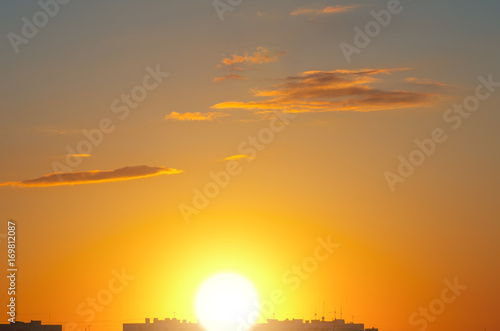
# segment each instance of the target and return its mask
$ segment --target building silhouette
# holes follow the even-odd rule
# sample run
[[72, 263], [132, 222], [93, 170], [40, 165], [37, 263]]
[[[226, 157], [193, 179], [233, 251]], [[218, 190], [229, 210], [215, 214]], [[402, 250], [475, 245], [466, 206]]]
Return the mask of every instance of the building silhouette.
[[[346, 323], [344, 319], [336, 319], [329, 321], [323, 320], [316, 320], [288, 319], [280, 321], [277, 319], [268, 319], [266, 323], [257, 323], [252, 326], [250, 331], [379, 331], [375, 328], [365, 329], [363, 323]], [[149, 318], [146, 318], [145, 323], [123, 323], [123, 331], [207, 331], [198, 323], [193, 323], [183, 320], [166, 318], [162, 320], [155, 318], [152, 323]]]
[[0, 324], [0, 331], [62, 331], [62, 325], [42, 325], [40, 321], [33, 321], [28, 323], [17, 321], [14, 323], [4, 324]]
[[292, 319], [293, 320], [286, 319], [282, 321], [275, 319], [268, 319], [266, 323], [257, 323], [252, 328], [253, 331], [368, 331], [366, 330], [375, 331], [379, 330], [375, 328], [365, 329], [363, 323], [345, 323], [345, 319], [336, 319], [329, 321], [323, 319], [319, 320], [314, 319], [312, 320]]
[[166, 318], [163, 320], [159, 320], [158, 318], [154, 318], [153, 322], [151, 324], [150, 318], [146, 318], [144, 323], [123, 323], [123, 331], [207, 331], [200, 325], [202, 324], [188, 322], [185, 320], [181, 320], [174, 318]]

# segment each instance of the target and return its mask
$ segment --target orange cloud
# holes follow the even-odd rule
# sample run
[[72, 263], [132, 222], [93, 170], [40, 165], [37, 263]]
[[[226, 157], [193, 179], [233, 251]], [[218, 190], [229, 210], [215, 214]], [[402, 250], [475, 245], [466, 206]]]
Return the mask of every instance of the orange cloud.
[[69, 156], [74, 157], [91, 157], [91, 155], [89, 154], [69, 154]]
[[170, 114], [165, 116], [165, 119], [169, 120], [188, 121], [211, 121], [217, 118], [222, 117], [228, 116], [230, 115], [226, 114], [218, 112], [207, 112], [209, 113], [193, 112], [195, 113], [188, 112], [181, 114], [177, 112], [171, 112]]
[[411, 78], [406, 78], [405, 81], [412, 84], [425, 86], [438, 87], [445, 87], [448, 85], [440, 82], [434, 81], [427, 79], [421, 79], [413, 77], [409, 77]]
[[[222, 68], [225, 66], [231, 67], [235, 64], [249, 65], [254, 64], [260, 64], [272, 62], [277, 62], [280, 56], [284, 54], [284, 52], [272, 53], [267, 49], [263, 47], [258, 47], [256, 51], [252, 55], [246, 52], [242, 55], [236, 54], [231, 55], [233, 56], [223, 58], [222, 62], [218, 66], [218, 68]], [[237, 70], [242, 70], [242, 67], [237, 67]]]
[[335, 6], [330, 6], [320, 9], [309, 9], [305, 8], [296, 10], [290, 13], [291, 16], [306, 15], [315, 15], [313, 16], [321, 15], [325, 15], [341, 13], [351, 11], [360, 6], [358, 5], [349, 5], [341, 6], [343, 5], [339, 5]]
[[238, 155], [234, 155], [224, 158], [224, 160], [232, 160], [249, 159], [253, 159], [255, 158], [245, 154], [240, 154]]
[[247, 78], [243, 76], [236, 74], [228, 74], [230, 75], [220, 76], [222, 77], [217, 77], [213, 79], [214, 82], [218, 82], [229, 79], [233, 79], [246, 80]]
[[98, 183], [109, 182], [122, 181], [168, 174], [175, 174], [182, 173], [182, 170], [162, 167], [136, 166], [131, 166], [118, 169], [105, 171], [101, 170], [82, 171], [66, 173], [51, 173], [38, 178], [16, 182], [10, 182], [0, 183], [0, 186], [36, 187], [43, 187], [67, 185], [72, 185]]
[[407, 70], [409, 68], [400, 68], [398, 69], [377, 69], [353, 70], [307, 71], [295, 76], [285, 78], [283, 83], [278, 84], [267, 90], [252, 90], [255, 97], [266, 97], [264, 101], [252, 101], [248, 102], [232, 101], [223, 102], [212, 106], [213, 109], [243, 109], [256, 111], [261, 113], [274, 110], [284, 110], [288, 112], [316, 112], [339, 111], [373, 111], [391, 109], [407, 108], [419, 106], [430, 106], [439, 95], [401, 90], [384, 90], [375, 88], [374, 85], [382, 80], [374, 76], [382, 74], [390, 74], [395, 71]]

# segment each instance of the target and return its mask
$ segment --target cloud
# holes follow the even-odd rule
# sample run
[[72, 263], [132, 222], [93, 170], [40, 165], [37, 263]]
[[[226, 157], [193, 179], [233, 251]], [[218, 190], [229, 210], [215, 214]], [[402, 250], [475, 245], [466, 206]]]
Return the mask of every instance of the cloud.
[[91, 157], [91, 154], [68, 154], [68, 156], [73, 157]]
[[233, 54], [231, 57], [227, 57], [222, 60], [222, 63], [227, 66], [230, 66], [234, 64], [244, 64], [242, 63], [251, 64], [259, 64], [278, 61], [278, 57], [284, 53], [282, 52], [272, 54], [269, 50], [263, 47], [257, 47], [257, 50], [253, 54], [249, 55], [248, 52], [245, 52], [244, 55]]
[[170, 114], [165, 116], [166, 121], [167, 120], [190, 121], [211, 121], [217, 118], [222, 117], [228, 116], [230, 115], [218, 112], [210, 112], [206, 113], [196, 112], [190, 113], [192, 112], [188, 112], [181, 114], [177, 112], [171, 112]]
[[410, 78], [406, 78], [405, 81], [411, 84], [424, 86], [433, 87], [445, 87], [448, 85], [440, 82], [434, 81], [427, 79], [421, 79], [413, 77], [408, 77]]
[[338, 5], [336, 6], [329, 6], [321, 9], [317, 9], [307, 8], [298, 9], [290, 13], [291, 16], [306, 15], [313, 16], [324, 15], [328, 15], [347, 12], [355, 9], [359, 7], [359, 5], [349, 5], [341, 6], [343, 5]]
[[275, 53], [271, 52], [264, 47], [257, 47], [256, 51], [250, 54], [246, 51], [243, 55], [237, 53], [223, 59], [220, 64], [217, 65], [216, 69], [225, 69], [242, 71], [247, 69], [253, 65], [273, 62], [277, 62], [279, 59], [279, 57], [285, 53], [283, 51]]
[[255, 158], [245, 154], [240, 154], [238, 155], [234, 155], [224, 158], [224, 160], [232, 160], [249, 159], [253, 159]]
[[[270, 51], [264, 47], [257, 47], [256, 51], [250, 54], [246, 51], [242, 54], [235, 53], [228, 57], [224, 57], [220, 63], [215, 68], [219, 70], [230, 71], [236, 71], [243, 72], [265, 63], [275, 62], [279, 61], [279, 57], [286, 53], [283, 51], [274, 53]], [[235, 74], [231, 74], [223, 76], [214, 78], [213, 81], [218, 82], [228, 79], [235, 79], [246, 80], [247, 78], [241, 75]]]
[[383, 81], [375, 76], [383, 74], [387, 75], [397, 71], [408, 70], [408, 68], [399, 68], [397, 69], [335, 70], [331, 71], [307, 71], [295, 76], [287, 77], [271, 89], [267, 90], [252, 90], [255, 97], [266, 99], [247, 102], [235, 101], [229, 101], [216, 104], [210, 108], [217, 109], [243, 109], [256, 111], [262, 113], [274, 110], [284, 110], [290, 112], [316, 112], [339, 111], [371, 111], [406, 108], [421, 106], [430, 106], [439, 95], [428, 93], [415, 92], [403, 90], [386, 90], [375, 88], [374, 85]]
[[222, 77], [217, 77], [213, 79], [214, 82], [218, 82], [229, 79], [231, 80], [233, 79], [246, 80], [247, 78], [243, 76], [236, 74], [228, 74], [230, 75], [220, 76]]
[[183, 172], [180, 170], [163, 167], [135, 166], [131, 166], [113, 170], [96, 170], [84, 171], [65, 173], [61, 172], [57, 173], [51, 173], [38, 178], [20, 181], [18, 182], [10, 182], [0, 183], [0, 186], [36, 187], [43, 187], [67, 185], [72, 185], [98, 183], [130, 180], [135, 179], [155, 176], [169, 174], [178, 174]]

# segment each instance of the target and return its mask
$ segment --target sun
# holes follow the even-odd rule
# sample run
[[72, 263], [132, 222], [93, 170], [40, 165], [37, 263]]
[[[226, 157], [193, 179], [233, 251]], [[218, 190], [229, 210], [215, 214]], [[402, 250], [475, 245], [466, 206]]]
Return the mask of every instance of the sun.
[[222, 273], [214, 276], [207, 280], [200, 288], [197, 294], [195, 304], [196, 314], [200, 323], [209, 331], [244, 331], [250, 328], [252, 324], [256, 321], [259, 311], [259, 303], [258, 296], [254, 288], [249, 281], [239, 275], [228, 273]]

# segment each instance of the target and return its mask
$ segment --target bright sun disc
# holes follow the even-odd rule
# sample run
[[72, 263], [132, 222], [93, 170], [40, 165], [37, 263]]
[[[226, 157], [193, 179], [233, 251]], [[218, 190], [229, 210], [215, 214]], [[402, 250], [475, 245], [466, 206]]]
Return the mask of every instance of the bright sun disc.
[[197, 294], [195, 303], [197, 316], [201, 324], [209, 331], [243, 331], [249, 329], [256, 320], [259, 312], [259, 303], [257, 293], [251, 284], [243, 277], [233, 274], [219, 274], [209, 279], [202, 285]]

